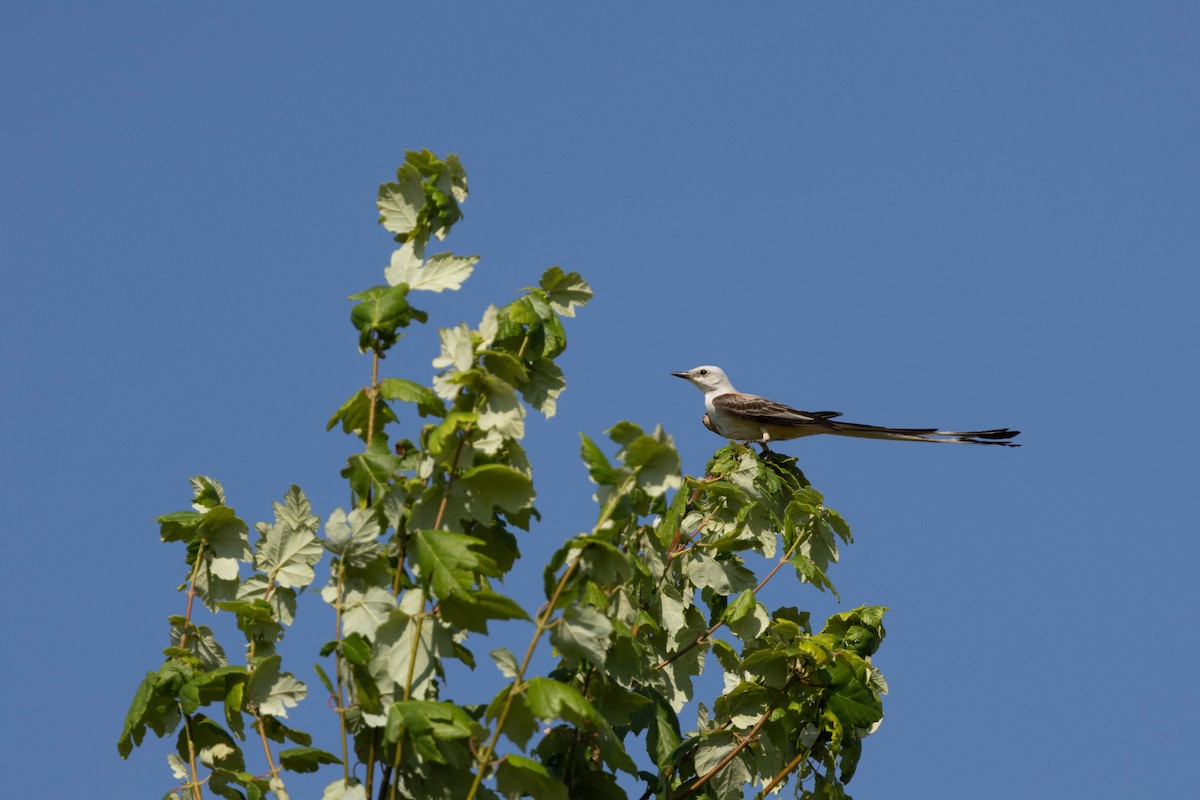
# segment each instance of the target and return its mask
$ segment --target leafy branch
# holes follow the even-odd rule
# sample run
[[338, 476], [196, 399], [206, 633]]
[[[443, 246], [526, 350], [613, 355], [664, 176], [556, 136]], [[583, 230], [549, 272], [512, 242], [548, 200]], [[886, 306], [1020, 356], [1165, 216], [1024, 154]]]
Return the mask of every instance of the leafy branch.
[[[159, 517], [160, 539], [184, 544], [186, 611], [173, 617], [165, 661], [139, 684], [117, 746], [123, 758], [151, 731], [161, 738], [179, 731], [168, 763], [177, 786], [167, 797], [286, 798], [285, 776], [337, 765], [321, 800], [624, 797], [618, 773], [646, 784], [644, 797], [740, 799], [749, 784], [771, 793], [794, 776], [803, 797], [843, 797], [867, 736], [880, 724], [886, 683], [870, 660], [884, 638], [882, 606], [863, 606], [832, 616], [815, 632], [805, 611], [764, 606], [761, 591], [790, 564], [798, 581], [837, 595], [829, 574], [852, 535], [791, 458], [731, 444], [716, 451], [699, 479], [684, 475], [679, 454], [666, 430], [617, 421], [600, 445], [584, 434], [579, 451], [600, 511], [590, 532], [567, 538], [543, 568], [544, 605], [531, 613], [501, 591], [520, 555], [521, 537], [539, 521], [531, 460], [522, 447], [529, 415], [553, 416], [567, 383], [557, 360], [567, 346], [565, 322], [592, 299], [591, 287], [576, 273], [552, 266], [507, 302], [486, 306], [476, 323], [440, 326], [432, 380], [387, 373], [408, 328], [430, 320], [413, 302], [419, 292], [457, 291], [481, 259], [429, 250], [461, 221], [467, 173], [457, 158], [414, 150], [376, 196], [381, 223], [396, 242], [381, 282], [351, 296], [350, 316], [360, 352], [370, 357], [369, 383], [353, 391], [326, 424], [360, 440], [339, 473], [349, 488], [348, 504], [318, 519], [303, 492], [293, 485], [274, 506], [274, 521], [247, 526], [227, 503], [223, 487], [210, 477], [192, 478], [192, 509]], [[284, 668], [278, 645], [301, 611], [301, 593], [316, 580], [316, 564], [326, 555], [329, 569], [319, 595], [332, 609], [334, 635], [320, 650], [333, 672], [314, 667], [333, 705], [339, 756], [312, 746], [312, 735], [286, 726], [287, 711], [307, 696], [307, 686]], [[472, 647], [494, 621], [529, 620], [534, 628], [521, 660], [501, 645], [490, 652], [506, 683], [491, 699], [477, 696], [478, 681], [451, 681], [450, 661], [477, 669]], [[196, 598], [212, 614], [232, 614], [246, 641], [241, 658], [231, 660], [210, 629], [193, 618]], [[251, 772], [243, 748], [246, 714], [260, 743], [262, 768]], [[534, 653], [548, 638], [555, 664], [545, 675], [531, 675]], [[693, 681], [707, 671], [720, 673], [722, 690], [704, 697]], [[679, 714], [691, 703], [698, 711], [694, 729], [686, 731]], [[761, 578], [751, 566], [763, 560], [775, 562]]]

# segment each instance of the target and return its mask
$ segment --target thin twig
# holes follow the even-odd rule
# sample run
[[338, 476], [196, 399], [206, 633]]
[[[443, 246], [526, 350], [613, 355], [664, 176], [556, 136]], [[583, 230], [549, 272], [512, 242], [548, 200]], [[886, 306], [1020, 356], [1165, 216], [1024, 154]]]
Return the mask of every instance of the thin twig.
[[[720, 628], [725, 625], [724, 620], [719, 620], [703, 633], [694, 638], [691, 642], [658, 664], [654, 665], [651, 669], [660, 669], [665, 667], [694, 648]], [[772, 569], [758, 584], [752, 592], [756, 595], [784, 564], [788, 562], [804, 536], [799, 534], [792, 545], [780, 558], [777, 563]]]
[[755, 740], [758, 733], [776, 707], [786, 698], [788, 691], [799, 676], [794, 673], [785, 684], [776, 697], [745, 736], [720, 762], [698, 779], [681, 794], [676, 796], [675, 800], [683, 800], [700, 788], [718, 772], [727, 765], [744, 749]]

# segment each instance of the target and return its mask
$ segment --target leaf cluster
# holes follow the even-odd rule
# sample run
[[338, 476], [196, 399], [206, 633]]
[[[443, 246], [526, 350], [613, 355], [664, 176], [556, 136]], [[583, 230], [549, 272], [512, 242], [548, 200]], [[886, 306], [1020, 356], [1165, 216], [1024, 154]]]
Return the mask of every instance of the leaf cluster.
[[[379, 371], [408, 326], [429, 319], [409, 302], [412, 292], [456, 290], [471, 275], [479, 258], [424, 252], [431, 238], [442, 239], [461, 218], [467, 178], [457, 157], [409, 151], [396, 179], [379, 188], [380, 221], [398, 242], [382, 284], [352, 296], [351, 321], [371, 362], [370, 382], [352, 392], [328, 422], [362, 443], [341, 469], [351, 502], [328, 513], [322, 530], [301, 489], [292, 486], [253, 542], [215, 479], [194, 478], [192, 509], [160, 517], [161, 539], [185, 544], [187, 608], [172, 618], [165, 663], [138, 688], [117, 748], [126, 757], [148, 732], [179, 735], [169, 765], [178, 783], [173, 797], [287, 798], [282, 774], [340, 767], [322, 798], [623, 798], [630, 782], [645, 783], [644, 797], [740, 798], [749, 784], [768, 792], [792, 780], [807, 797], [841, 797], [859, 759], [862, 739], [880, 724], [885, 683], [870, 659], [884, 638], [882, 607], [864, 606], [832, 617], [815, 633], [806, 611], [765, 607], [760, 590], [781, 571], [824, 591], [835, 591], [828, 575], [851, 531], [789, 458], [731, 444], [715, 453], [702, 478], [687, 477], [668, 433], [618, 421], [602, 446], [584, 434], [580, 453], [599, 509], [590, 531], [567, 539], [542, 570], [546, 603], [528, 610], [502, 591], [520, 552], [519, 537], [539, 521], [531, 464], [522, 444], [530, 409], [551, 418], [567, 383], [556, 360], [568, 346], [563, 322], [592, 298], [581, 275], [553, 266], [506, 304], [487, 306], [477, 323], [441, 327], [431, 384]], [[319, 592], [334, 617], [335, 636], [323, 646], [315, 672], [336, 715], [341, 757], [312, 747], [312, 737], [281, 722], [308, 688], [284, 668], [276, 646], [297, 615], [298, 594], [314, 583], [323, 557], [328, 571]], [[450, 660], [479, 670], [473, 642], [503, 620], [526, 620], [533, 630], [523, 656], [499, 646], [489, 656], [507, 683], [492, 698], [471, 696], [472, 686], [450, 685]], [[192, 621], [195, 598], [210, 611], [233, 615], [246, 641], [244, 663], [232, 664], [210, 628]], [[247, 734], [260, 738], [267, 771], [250, 772], [243, 749]], [[701, 700], [694, 681], [706, 668], [723, 676], [721, 693]], [[545, 675], [530, 674], [531, 657], [547, 639], [556, 663]], [[678, 716], [693, 701], [700, 709], [694, 728]]]

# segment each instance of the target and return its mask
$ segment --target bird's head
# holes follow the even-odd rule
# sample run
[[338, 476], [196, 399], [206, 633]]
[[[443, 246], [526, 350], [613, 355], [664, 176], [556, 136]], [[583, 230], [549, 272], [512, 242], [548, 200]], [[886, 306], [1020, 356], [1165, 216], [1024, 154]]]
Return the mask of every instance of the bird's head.
[[721, 368], [713, 366], [701, 366], [684, 372], [674, 372], [673, 375], [687, 380], [707, 394], [714, 391], [730, 392], [734, 390], [728, 378]]

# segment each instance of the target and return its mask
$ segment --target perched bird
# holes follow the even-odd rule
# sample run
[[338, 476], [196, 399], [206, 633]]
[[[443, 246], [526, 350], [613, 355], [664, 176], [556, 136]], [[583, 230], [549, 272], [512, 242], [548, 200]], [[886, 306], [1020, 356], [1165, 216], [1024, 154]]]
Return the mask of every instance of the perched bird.
[[821, 434], [829, 434], [862, 438], [910, 441], [999, 445], [1015, 447], [1020, 445], [1007, 441], [1020, 433], [1006, 428], [974, 431], [945, 431], [934, 428], [892, 428], [837, 421], [841, 413], [829, 411], [807, 412], [761, 397], [736, 391], [723, 370], [714, 366], [700, 366], [688, 371], [670, 373], [690, 382], [703, 392], [706, 411], [702, 421], [711, 430], [729, 439], [760, 444], [764, 453], [769, 451], [768, 442]]

